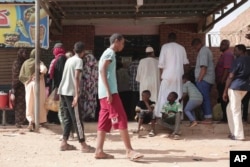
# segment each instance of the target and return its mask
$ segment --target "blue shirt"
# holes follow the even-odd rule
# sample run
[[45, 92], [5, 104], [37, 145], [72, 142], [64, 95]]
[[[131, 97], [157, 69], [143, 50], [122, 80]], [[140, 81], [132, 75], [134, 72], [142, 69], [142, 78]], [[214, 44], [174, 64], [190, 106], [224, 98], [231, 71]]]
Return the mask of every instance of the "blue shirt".
[[231, 89], [235, 90], [239, 90], [250, 91], [250, 84], [249, 80], [250, 76], [250, 56], [241, 56], [237, 58], [233, 61], [232, 67], [229, 72], [234, 74], [234, 77], [231, 83], [230, 88]]
[[114, 51], [112, 49], [108, 48], [103, 52], [103, 53], [99, 61], [98, 70], [98, 95], [99, 99], [107, 97], [107, 91], [105, 88], [104, 83], [102, 80], [100, 72], [100, 69], [105, 61], [111, 61], [111, 62], [108, 67], [106, 72], [107, 76], [106, 76], [111, 93], [112, 94], [118, 93], [117, 85], [116, 72], [116, 55]]

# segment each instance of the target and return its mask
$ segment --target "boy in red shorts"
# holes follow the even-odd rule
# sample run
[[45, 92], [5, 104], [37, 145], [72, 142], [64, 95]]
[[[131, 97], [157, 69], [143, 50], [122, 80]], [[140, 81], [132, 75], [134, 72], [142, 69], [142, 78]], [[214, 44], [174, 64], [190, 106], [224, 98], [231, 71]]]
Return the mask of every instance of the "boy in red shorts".
[[105, 50], [102, 55], [99, 61], [98, 86], [98, 94], [100, 102], [100, 109], [98, 122], [97, 139], [97, 146], [95, 154], [95, 159], [113, 159], [115, 156], [108, 154], [103, 151], [104, 141], [105, 141], [106, 133], [111, 131], [112, 125], [114, 129], [119, 129], [121, 137], [125, 145], [127, 157], [131, 160], [134, 161], [141, 159], [143, 155], [133, 150], [130, 140], [127, 127], [127, 117], [123, 107], [122, 103], [118, 94], [117, 86], [116, 73], [116, 52], [120, 52], [124, 47], [125, 38], [120, 34], [114, 33], [110, 38], [110, 47]]

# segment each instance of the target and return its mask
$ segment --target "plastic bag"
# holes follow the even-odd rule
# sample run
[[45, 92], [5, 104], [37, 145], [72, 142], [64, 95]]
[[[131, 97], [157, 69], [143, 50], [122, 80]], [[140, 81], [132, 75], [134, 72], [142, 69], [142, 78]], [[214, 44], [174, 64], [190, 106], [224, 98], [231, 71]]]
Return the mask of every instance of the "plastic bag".
[[51, 111], [58, 112], [59, 108], [59, 97], [57, 93], [57, 89], [54, 89], [46, 100], [45, 103], [45, 107], [46, 109]]

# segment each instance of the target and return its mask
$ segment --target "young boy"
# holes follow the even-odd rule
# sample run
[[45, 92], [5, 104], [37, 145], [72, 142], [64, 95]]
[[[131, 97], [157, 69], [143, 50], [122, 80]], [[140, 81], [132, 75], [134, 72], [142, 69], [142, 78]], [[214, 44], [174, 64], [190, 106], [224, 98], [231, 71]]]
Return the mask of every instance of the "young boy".
[[142, 93], [142, 100], [137, 103], [135, 110], [137, 114], [138, 122], [138, 137], [139, 135], [140, 129], [142, 124], [149, 124], [147, 123], [151, 122], [151, 128], [152, 128], [150, 132], [149, 133], [149, 137], [151, 137], [155, 136], [155, 121], [154, 114], [153, 109], [154, 111], [155, 102], [151, 101], [150, 98], [151, 94], [149, 90], [144, 90]]
[[59, 86], [58, 91], [58, 93], [61, 97], [61, 101], [63, 109], [64, 115], [63, 117], [64, 121], [63, 138], [62, 143], [60, 149], [61, 151], [74, 150], [76, 149], [76, 147], [67, 143], [67, 141], [69, 137], [72, 125], [73, 125], [78, 137], [78, 139], [81, 145], [81, 151], [87, 153], [92, 153], [96, 150], [94, 148], [86, 144], [86, 139], [85, 139], [83, 122], [82, 122], [78, 108], [79, 91], [79, 87], [80, 75], [82, 68], [83, 65], [82, 58], [84, 55], [84, 45], [82, 42], [79, 42], [75, 43], [74, 48], [75, 55], [67, 60], [64, 67], [62, 79]]
[[182, 78], [183, 82], [183, 95], [181, 99], [180, 98], [180, 102], [183, 98], [184, 100], [188, 95], [188, 100], [186, 105], [184, 109], [184, 112], [190, 121], [190, 123], [189, 127], [193, 127], [197, 125], [198, 124], [196, 120], [194, 111], [193, 110], [202, 104], [203, 99], [202, 95], [194, 84], [189, 80], [189, 76], [186, 74], [184, 74]]
[[120, 34], [116, 33], [110, 36], [110, 47], [105, 50], [101, 57], [99, 61], [98, 88], [98, 94], [100, 102], [100, 109], [98, 122], [97, 139], [97, 146], [95, 154], [95, 159], [113, 159], [115, 156], [108, 154], [103, 151], [103, 147], [105, 139], [106, 133], [111, 131], [112, 125], [114, 129], [119, 129], [121, 137], [125, 145], [126, 149], [126, 153], [128, 158], [133, 161], [137, 161], [143, 157], [143, 155], [133, 150], [131, 144], [127, 127], [127, 117], [117, 90], [116, 69], [116, 52], [120, 52], [124, 47], [125, 38]]
[[159, 123], [163, 126], [172, 130], [173, 131], [170, 137], [176, 140], [180, 139], [180, 127], [181, 119], [182, 107], [180, 103], [176, 101], [178, 97], [178, 94], [175, 92], [170, 92], [167, 98], [167, 102], [163, 105], [161, 113], [162, 113], [162, 118], [160, 122]]

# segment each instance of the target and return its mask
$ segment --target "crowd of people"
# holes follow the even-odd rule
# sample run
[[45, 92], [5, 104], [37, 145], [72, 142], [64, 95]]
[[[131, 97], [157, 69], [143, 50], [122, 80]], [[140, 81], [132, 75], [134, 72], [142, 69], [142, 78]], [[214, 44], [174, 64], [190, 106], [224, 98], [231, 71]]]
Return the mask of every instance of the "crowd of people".
[[[228, 122], [230, 132], [228, 137], [233, 140], [245, 140], [242, 119], [247, 120], [247, 109], [242, 113], [241, 105], [248, 104], [247, 93], [250, 89], [249, 83], [250, 69], [250, 56], [247, 56], [245, 45], [239, 44], [234, 47], [234, 53], [230, 49], [230, 41], [225, 39], [221, 41], [220, 47], [221, 55], [215, 67], [211, 50], [198, 38], [192, 40], [191, 45], [197, 54], [196, 64], [193, 75], [186, 72], [184, 66], [189, 64], [185, 48], [176, 42], [177, 38], [175, 33], [169, 33], [167, 43], [161, 47], [159, 58], [155, 56], [153, 47], [149, 46], [144, 49], [146, 57], [140, 60], [134, 56], [132, 62], [125, 67], [117, 60], [116, 53], [123, 51], [125, 39], [121, 34], [115, 33], [110, 36], [110, 46], [103, 53], [98, 62], [92, 54], [86, 51], [83, 42], [75, 42], [73, 53], [65, 50], [62, 43], [56, 43], [53, 48], [54, 57], [48, 69], [41, 60], [40, 65], [40, 91], [39, 122], [42, 127], [47, 121], [47, 111], [44, 104], [46, 98], [45, 89], [45, 74], [49, 75], [50, 91], [56, 90], [60, 103], [58, 111], [58, 117], [62, 126], [61, 151], [76, 150], [75, 146], [67, 144], [71, 133], [76, 133], [83, 153], [95, 153], [95, 159], [113, 159], [114, 157], [103, 150], [106, 133], [109, 133], [112, 127], [120, 131], [121, 138], [124, 143], [127, 157], [134, 161], [141, 159], [143, 155], [133, 149], [128, 132], [128, 118], [134, 117], [138, 124], [137, 132], [140, 136], [141, 125], [151, 123], [150, 138], [158, 134], [155, 128], [156, 123], [171, 130], [170, 138], [179, 140], [181, 135], [180, 126], [185, 114], [190, 122], [189, 128], [196, 126], [200, 123], [207, 124], [212, 124], [212, 107], [210, 95], [212, 87], [215, 83], [218, 91], [218, 102], [220, 102], [223, 115], [221, 122]], [[27, 50], [22, 48], [18, 51], [17, 59], [13, 64], [12, 99], [14, 104], [16, 127], [21, 128], [27, 120], [29, 130], [34, 132], [35, 124], [34, 112], [35, 104], [35, 48], [31, 51], [29, 59], [27, 55]], [[96, 119], [96, 108], [99, 103], [97, 134], [97, 144], [95, 148], [86, 143], [83, 121]], [[197, 120], [194, 110], [200, 106], [203, 116], [203, 120]], [[131, 92], [130, 97], [125, 96], [126, 91]], [[194, 75], [194, 82], [190, 77]]]

